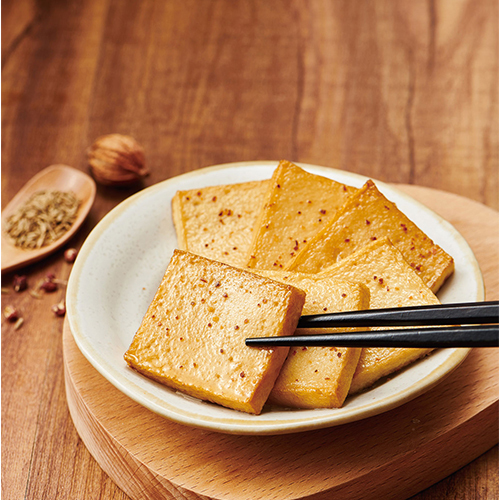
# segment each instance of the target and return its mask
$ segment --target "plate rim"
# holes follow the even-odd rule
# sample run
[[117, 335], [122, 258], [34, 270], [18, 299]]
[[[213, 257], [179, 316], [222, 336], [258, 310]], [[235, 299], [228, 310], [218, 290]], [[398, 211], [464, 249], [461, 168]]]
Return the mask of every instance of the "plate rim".
[[[113, 222], [117, 218], [139, 199], [187, 179], [194, 178], [219, 170], [256, 166], [269, 167], [277, 166], [278, 162], [270, 160], [225, 163], [201, 168], [169, 178], [147, 187], [125, 199], [105, 215], [92, 230], [82, 246], [69, 278], [67, 290], [67, 313], [69, 329], [80, 351], [96, 370], [113, 385], [133, 400], [157, 414], [181, 424], [218, 432], [243, 435], [272, 435], [290, 433], [341, 425], [370, 417], [398, 407], [428, 391], [458, 367], [464, 361], [471, 349], [463, 348], [448, 349], [450, 356], [425, 376], [410, 386], [370, 404], [353, 409], [355, 416], [348, 412], [332, 421], [330, 416], [309, 415], [305, 418], [289, 421], [261, 420], [256, 426], [255, 416], [248, 415], [248, 419], [233, 419], [225, 417], [223, 422], [215, 417], [199, 415], [194, 419], [192, 413], [174, 406], [164, 401], [161, 408], [156, 406], [150, 399], [158, 399], [157, 396], [149, 394], [149, 399], [139, 398], [136, 392], [145, 392], [129, 380], [124, 383], [111, 375], [92, 355], [90, 347], [79, 329], [76, 307], [78, 284], [86, 256], [95, 243]], [[458, 237], [475, 266], [478, 288], [477, 292], [478, 300], [484, 300], [484, 282], [478, 262], [471, 248], [457, 229], [437, 213], [409, 195], [384, 182], [373, 179], [381, 191], [396, 192], [398, 196], [418, 206], [444, 225]], [[340, 176], [354, 179], [361, 183], [371, 178], [360, 174], [313, 164], [297, 162], [298, 166], [320, 172], [329, 173], [328, 177], [335, 179], [336, 173]], [[171, 410], [165, 408], [166, 403]]]

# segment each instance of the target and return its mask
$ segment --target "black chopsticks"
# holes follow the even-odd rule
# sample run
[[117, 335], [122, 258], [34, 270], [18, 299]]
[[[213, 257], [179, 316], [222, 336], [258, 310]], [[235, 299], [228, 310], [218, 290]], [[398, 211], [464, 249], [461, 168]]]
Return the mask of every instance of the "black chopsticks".
[[338, 313], [301, 316], [297, 328], [355, 327], [398, 326], [412, 326], [464, 324], [498, 323], [499, 311], [499, 301], [491, 302], [449, 304], [429, 305], [412, 307], [354, 311], [350, 311]]
[[[268, 337], [246, 338], [246, 345], [254, 347], [295, 346], [375, 347], [402, 347], [425, 348], [454, 347], [499, 347], [499, 301], [489, 302], [454, 304], [371, 310], [304, 316], [299, 320], [298, 328], [407, 327], [425, 327], [421, 328], [393, 329], [321, 334], [299, 335], [280, 337]], [[459, 326], [437, 326], [439, 325], [461, 325]]]
[[476, 326], [424, 328], [401, 330], [384, 330], [311, 335], [299, 335], [279, 337], [270, 337], [250, 338], [246, 339], [246, 345], [254, 347], [299, 346], [344, 347], [383, 347], [418, 348], [467, 347], [499, 347], [499, 325], [480, 325]]

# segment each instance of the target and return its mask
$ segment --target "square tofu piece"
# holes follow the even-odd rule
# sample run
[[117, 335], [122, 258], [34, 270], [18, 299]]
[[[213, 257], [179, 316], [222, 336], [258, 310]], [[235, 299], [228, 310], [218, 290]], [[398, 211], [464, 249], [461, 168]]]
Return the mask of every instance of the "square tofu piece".
[[308, 240], [328, 223], [333, 217], [336, 211], [356, 189], [334, 181], [325, 177], [309, 173], [297, 166], [287, 161], [281, 161], [279, 165], [273, 174], [260, 216], [258, 220], [247, 263], [248, 268], [277, 270], [282, 269], [295, 254], [305, 245]]
[[245, 345], [245, 337], [258, 336], [292, 335], [300, 317], [305, 298], [304, 292], [293, 287], [187, 252], [175, 250], [162, 281], [129, 348], [124, 356], [127, 363], [142, 374], [168, 386], [195, 397], [249, 413], [260, 414], [288, 352], [289, 348], [255, 349]]
[[269, 180], [265, 180], [225, 185], [214, 186], [177, 192], [172, 199], [172, 215], [179, 248], [215, 260], [239, 267], [245, 267], [256, 221], [269, 185]]
[[[370, 291], [370, 309], [376, 309], [424, 305], [439, 304], [439, 300], [406, 261], [399, 250], [386, 239], [375, 241], [325, 270], [319, 275], [327, 275], [364, 284]], [[429, 353], [432, 349], [406, 348], [363, 348], [349, 391], [350, 394], [360, 391], [372, 385], [378, 380], [394, 372]]]
[[406, 260], [435, 294], [448, 276], [452, 274], [454, 267], [453, 259], [437, 245], [380, 192], [372, 181], [368, 181], [363, 187], [350, 197], [327, 226], [320, 232], [314, 236], [289, 265], [287, 269], [304, 272], [315, 273], [344, 258], [371, 242], [386, 237], [400, 250]]
[[[340, 408], [348, 394], [351, 383], [361, 352], [361, 348], [309, 347], [291, 347], [288, 355], [269, 397], [269, 403], [288, 407], [309, 408]], [[363, 285], [332, 277], [324, 277], [284, 271], [254, 271], [272, 279], [300, 288], [307, 293], [302, 315], [318, 314], [365, 309], [369, 309], [369, 290]], [[302, 329], [296, 331], [300, 334], [336, 332], [334, 328], [326, 329]]]

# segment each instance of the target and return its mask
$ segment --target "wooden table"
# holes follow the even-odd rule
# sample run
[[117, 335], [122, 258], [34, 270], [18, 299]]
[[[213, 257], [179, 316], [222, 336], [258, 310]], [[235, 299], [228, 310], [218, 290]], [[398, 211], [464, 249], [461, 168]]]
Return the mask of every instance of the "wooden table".
[[[378, 0], [296, 1], [172, 0], [168, 1], [96, 0], [39, 3], [31, 0], [5, 0], [2, 8], [2, 208], [31, 176], [52, 163], [64, 163], [87, 172], [86, 149], [99, 135], [114, 132], [133, 135], [145, 148], [150, 173], [145, 186], [205, 166], [241, 160], [286, 159], [344, 169], [389, 182], [427, 186], [465, 196], [498, 211], [498, 3], [493, 0], [403, 1]], [[62, 351], [62, 321], [49, 309], [64, 297], [64, 286], [40, 299], [11, 290], [12, 274], [2, 276], [3, 307], [11, 303], [21, 310], [26, 322], [16, 331], [2, 319], [2, 494], [4, 499], [73, 498], [126, 499], [89, 454], [74, 427], [65, 402]], [[452, 475], [413, 498], [420, 500], [454, 498], [498, 498], [498, 450], [497, 446]], [[111, 209], [140, 188], [118, 189], [99, 187], [92, 212], [71, 245], [78, 248], [92, 228]], [[71, 269], [60, 251], [23, 271], [32, 287], [49, 272], [65, 280]], [[487, 292], [498, 299], [498, 289]]]

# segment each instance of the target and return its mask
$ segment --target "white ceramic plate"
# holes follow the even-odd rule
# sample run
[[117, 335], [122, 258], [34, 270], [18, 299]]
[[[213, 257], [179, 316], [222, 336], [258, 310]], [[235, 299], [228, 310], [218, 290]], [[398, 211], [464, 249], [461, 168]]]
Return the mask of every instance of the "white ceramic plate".
[[[190, 398], [148, 379], [128, 367], [123, 358], [160, 282], [177, 242], [171, 215], [171, 200], [176, 191], [206, 186], [270, 178], [278, 162], [244, 162], [206, 168], [170, 179], [148, 188], [127, 199], [108, 214], [94, 229], [82, 247], [71, 274], [67, 291], [67, 313], [72, 333], [82, 353], [103, 376], [122, 392], [145, 407], [165, 417], [181, 423], [221, 432], [241, 434], [275, 434], [295, 432], [342, 424], [371, 416], [389, 410], [410, 400], [432, 387], [459, 365], [466, 357], [469, 349], [453, 349], [439, 350], [402, 371], [384, 383], [364, 393], [348, 398], [343, 407], [338, 409], [293, 410], [265, 406], [262, 415], [254, 416]], [[448, 223], [415, 200], [391, 187], [376, 181], [380, 190], [455, 259], [456, 271], [439, 293], [440, 300], [445, 303], [485, 300], [482, 276], [473, 253], [461, 235]], [[359, 188], [367, 178], [347, 172], [309, 165], [300, 165], [307, 170]]]

